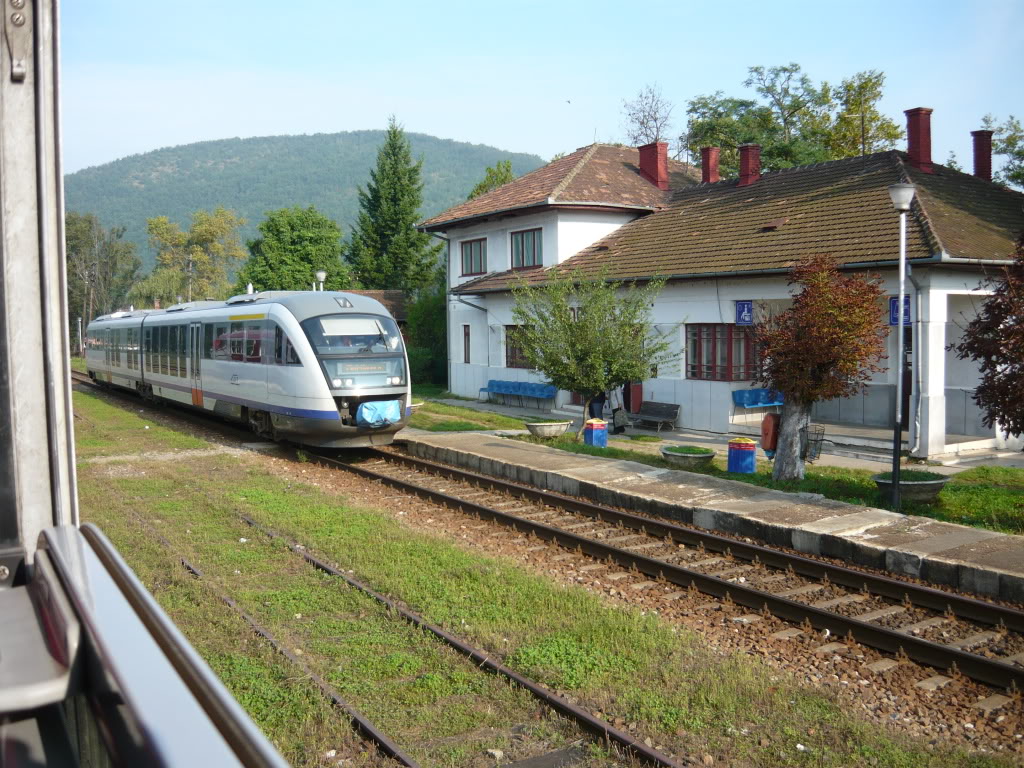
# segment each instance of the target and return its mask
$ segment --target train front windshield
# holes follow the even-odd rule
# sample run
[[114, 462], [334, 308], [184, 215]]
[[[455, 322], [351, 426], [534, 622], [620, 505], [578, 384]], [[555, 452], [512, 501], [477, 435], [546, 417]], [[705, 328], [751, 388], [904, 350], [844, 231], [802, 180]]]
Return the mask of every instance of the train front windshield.
[[330, 387], [334, 389], [360, 389], [404, 386], [407, 382], [402, 337], [392, 318], [368, 315], [343, 314], [323, 316], [307, 319], [301, 324], [322, 365]]

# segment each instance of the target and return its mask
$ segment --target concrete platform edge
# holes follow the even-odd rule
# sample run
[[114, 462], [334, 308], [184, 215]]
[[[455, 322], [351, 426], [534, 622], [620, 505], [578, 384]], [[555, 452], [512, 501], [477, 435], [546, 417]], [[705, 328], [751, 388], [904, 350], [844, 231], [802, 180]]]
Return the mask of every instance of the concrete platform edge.
[[[646, 465], [569, 453], [521, 442], [511, 444], [517, 452], [528, 451], [540, 458], [548, 451], [555, 451], [566, 468], [542, 468], [542, 459], [533, 466], [517, 463], [492, 441], [484, 448], [480, 434], [443, 435], [403, 434], [398, 437], [412, 455], [488, 475], [719, 532], [745, 537], [770, 545], [788, 547], [804, 553], [831, 557], [851, 563], [911, 576], [992, 597], [1024, 603], [1024, 568], [1018, 568], [1012, 554], [1024, 553], [1024, 537], [991, 532], [982, 538], [979, 529], [940, 523], [927, 519], [776, 491], [765, 491], [737, 481], [715, 480], [715, 489], [698, 503], [681, 503], [670, 498], [672, 490], [687, 487], [687, 479], [699, 484], [708, 478], [674, 470], [654, 470]], [[965, 548], [981, 539], [990, 551], [987, 559], [999, 559], [999, 552], [1008, 552], [1007, 563], [983, 563], [962, 555], [952, 558], [950, 549], [930, 552], [928, 547], [914, 548], [914, 543], [928, 540], [907, 538], [931, 526], [943, 526], [943, 536], [955, 541], [960, 531]], [[772, 517], [793, 517], [795, 511], [812, 518], [800, 523]]]

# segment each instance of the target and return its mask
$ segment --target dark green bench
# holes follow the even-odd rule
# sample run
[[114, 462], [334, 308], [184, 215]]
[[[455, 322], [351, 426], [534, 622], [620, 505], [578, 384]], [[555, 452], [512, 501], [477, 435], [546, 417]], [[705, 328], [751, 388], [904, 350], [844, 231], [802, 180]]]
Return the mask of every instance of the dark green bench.
[[656, 426], [658, 433], [664, 426], [670, 430], [674, 428], [680, 409], [680, 404], [663, 403], [652, 401], [643, 401], [638, 412], [630, 417], [633, 426], [644, 425]]

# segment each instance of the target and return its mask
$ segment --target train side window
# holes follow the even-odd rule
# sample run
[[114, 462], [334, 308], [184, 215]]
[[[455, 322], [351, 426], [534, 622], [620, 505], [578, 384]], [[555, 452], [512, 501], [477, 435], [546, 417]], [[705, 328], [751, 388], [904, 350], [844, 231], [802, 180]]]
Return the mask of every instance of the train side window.
[[187, 349], [188, 329], [188, 325], [178, 325], [178, 347], [179, 377], [187, 377]]
[[173, 325], [169, 327], [169, 341], [168, 345], [169, 359], [169, 376], [178, 376], [178, 338], [179, 326]]
[[127, 329], [126, 354], [126, 363], [129, 370], [134, 368], [133, 361], [134, 363], [134, 348], [133, 344], [134, 338], [134, 329]]
[[275, 324], [274, 353], [274, 363], [281, 365], [301, 365], [301, 362], [289, 338], [282, 328]]
[[230, 326], [229, 341], [230, 339], [230, 358], [234, 361], [243, 361], [244, 335], [244, 323], [240, 322], [232, 322]]
[[147, 372], [152, 372], [152, 329], [148, 327], [143, 329], [143, 348], [144, 370]]
[[206, 323], [202, 325], [204, 334], [203, 357], [206, 359], [213, 359], [214, 339], [214, 328], [213, 324]]
[[169, 326], [162, 326], [159, 328], [160, 364], [160, 373], [163, 375], [169, 375], [168, 355]]
[[262, 321], [247, 321], [245, 324], [245, 339], [244, 358], [245, 362], [257, 363], [261, 362], [261, 354], [263, 325]]
[[292, 343], [286, 335], [285, 340], [285, 365], [296, 365], [301, 366], [302, 364]]
[[213, 352], [212, 350], [213, 359], [220, 360], [228, 360], [230, 357], [230, 347], [229, 326], [226, 324], [216, 324], [214, 329]]

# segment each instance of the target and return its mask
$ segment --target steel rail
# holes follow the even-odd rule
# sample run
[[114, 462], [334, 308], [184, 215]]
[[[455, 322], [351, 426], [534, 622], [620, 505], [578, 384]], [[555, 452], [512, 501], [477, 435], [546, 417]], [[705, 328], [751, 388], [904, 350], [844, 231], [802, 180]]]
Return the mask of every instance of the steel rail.
[[[917, 662], [944, 670], [955, 668], [968, 677], [996, 687], [1024, 687], [1024, 671], [1007, 664], [834, 613], [723, 579], [611, 546], [538, 522], [525, 519], [432, 489], [315, 453], [322, 460], [368, 479], [417, 495], [444, 506], [470, 512], [559, 544], [564, 547], [687, 588], [693, 586], [702, 592], [758, 610], [765, 610], [788, 621], [800, 623], [806, 620], [816, 629], [826, 629], [841, 637], [848, 634], [857, 642], [894, 654], [901, 651]], [[546, 504], [571, 508], [563, 497], [510, 484], [483, 475], [472, 475], [478, 482], [492, 484], [509, 492], [520, 491], [522, 497], [543, 499]], [[464, 476], [472, 474], [417, 459], [416, 463], [441, 469], [453, 476]], [[375, 451], [384, 459], [396, 454]], [[739, 543], [728, 539], [730, 548]], [[642, 518], [647, 525], [656, 522]], [[774, 553], [779, 557], [789, 557], [783, 553]]]
[[829, 563], [724, 536], [618, 510], [578, 499], [402, 454], [373, 450], [374, 455], [384, 460], [479, 484], [489, 484], [497, 490], [517, 497], [564, 508], [600, 520], [652, 535], [671, 538], [675, 542], [690, 545], [700, 544], [707, 550], [722, 552], [741, 559], [783, 569], [791, 567], [799, 575], [820, 580], [827, 578], [832, 583], [853, 589], [866, 589], [873, 594], [898, 600], [907, 600], [914, 605], [941, 612], [948, 611], [963, 619], [993, 626], [1002, 626], [1009, 630], [1024, 634], [1024, 612], [962, 595]]
[[[333, 704], [347, 715], [357, 731], [365, 738], [375, 744], [382, 752], [408, 768], [420, 768], [419, 764], [407, 754], [358, 710], [343, 699], [338, 691], [317, 674], [304, 662], [282, 644], [264, 627], [250, 615], [229, 596], [215, 592], [218, 598], [228, 606], [248, 624], [254, 632], [265, 640], [279, 653], [300, 668], [303, 672]], [[140, 517], [136, 517], [164, 547], [174, 552], [174, 545]], [[183, 567], [199, 580], [206, 580], [205, 576], [199, 568], [182, 556], [176, 556]]]
[[554, 710], [583, 726], [602, 740], [616, 743], [642, 761], [665, 768], [682, 768], [680, 763], [641, 742], [626, 732], [618, 729], [535, 682], [523, 676], [492, 658], [485, 652], [472, 646], [440, 627], [430, 623], [421, 616], [312, 554], [304, 546], [243, 514], [238, 513], [241, 520], [270, 538], [284, 541], [290, 550], [321, 571], [344, 580], [348, 585], [371, 597], [416, 627], [432, 634], [488, 671], [501, 676], [526, 690]]

